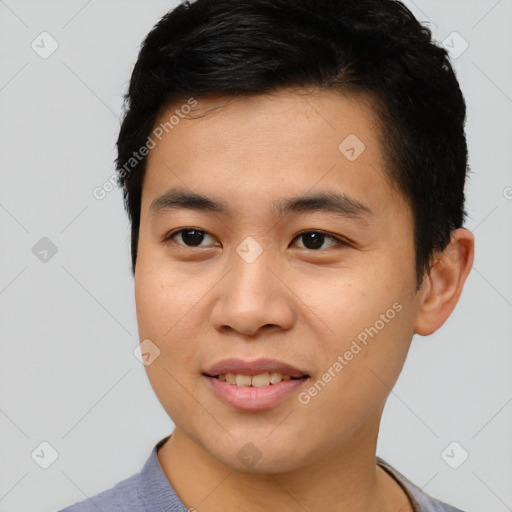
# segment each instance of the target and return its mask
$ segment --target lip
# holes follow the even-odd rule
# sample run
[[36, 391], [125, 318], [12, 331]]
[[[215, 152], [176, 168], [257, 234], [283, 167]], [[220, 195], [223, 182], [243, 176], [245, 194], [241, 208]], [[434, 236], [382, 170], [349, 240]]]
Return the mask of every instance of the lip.
[[[249, 411], [258, 411], [273, 408], [296, 392], [309, 378], [307, 373], [291, 365], [277, 360], [267, 359], [259, 359], [252, 361], [246, 361], [239, 359], [226, 359], [215, 364], [206, 370], [203, 374], [207, 384], [216, 396], [235, 409]], [[270, 384], [266, 386], [258, 387], [233, 385], [215, 378], [216, 375], [230, 373], [254, 376], [266, 372], [275, 372], [294, 377], [294, 379], [283, 381], [277, 384]]]
[[301, 370], [289, 364], [273, 359], [260, 358], [252, 361], [248, 361], [236, 358], [225, 359], [216, 363], [203, 372], [206, 376], [212, 377], [217, 375], [230, 373], [247, 375], [252, 376], [267, 372], [271, 373], [276, 372], [296, 378], [300, 378], [307, 376], [307, 372]]

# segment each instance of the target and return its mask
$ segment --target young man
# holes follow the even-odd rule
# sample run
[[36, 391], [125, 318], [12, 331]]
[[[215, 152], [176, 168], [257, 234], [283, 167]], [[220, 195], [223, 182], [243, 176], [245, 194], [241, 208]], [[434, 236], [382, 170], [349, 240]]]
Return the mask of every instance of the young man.
[[132, 225], [132, 253], [139, 332], [151, 385], [176, 427], [170, 436], [158, 442], [141, 472], [94, 497], [64, 510], [69, 511], [279, 511], [422, 512], [458, 510], [427, 495], [375, 454], [380, 419], [387, 398], [400, 373], [413, 335], [430, 335], [444, 323], [456, 305], [473, 261], [473, 235], [464, 228], [464, 185], [467, 168], [464, 100], [445, 51], [432, 43], [430, 34], [401, 3], [389, 0], [201, 0], [181, 5], [162, 19], [145, 39], [131, 79], [125, 116], [118, 141], [118, 171]]

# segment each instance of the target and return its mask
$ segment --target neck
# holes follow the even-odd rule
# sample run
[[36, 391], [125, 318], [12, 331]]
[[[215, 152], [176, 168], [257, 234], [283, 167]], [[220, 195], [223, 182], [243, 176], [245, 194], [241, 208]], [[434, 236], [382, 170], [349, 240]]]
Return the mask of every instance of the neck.
[[255, 512], [273, 510], [279, 510], [284, 512], [328, 510], [339, 512], [389, 512], [398, 510], [409, 512], [412, 508], [404, 492], [391, 476], [376, 465], [375, 456], [378, 422], [366, 432], [360, 432], [343, 448], [322, 459], [289, 472], [264, 474], [240, 472], [225, 465], [193, 441], [178, 427], [158, 452], [158, 457], [165, 474], [184, 504], [192, 510], [204, 512], [218, 512], [228, 510], [250, 510]]

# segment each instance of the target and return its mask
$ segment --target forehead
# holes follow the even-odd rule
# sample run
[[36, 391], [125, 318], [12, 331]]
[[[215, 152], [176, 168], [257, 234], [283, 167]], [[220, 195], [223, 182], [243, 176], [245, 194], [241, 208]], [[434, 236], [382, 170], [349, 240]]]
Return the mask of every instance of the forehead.
[[[377, 141], [380, 135], [377, 116], [370, 96], [362, 94], [347, 96], [337, 92], [286, 89], [267, 94], [241, 97], [215, 96], [194, 100], [195, 106], [189, 109], [190, 99], [177, 102], [162, 110], [155, 126], [162, 132], [164, 144], [157, 144], [161, 148], [166, 145], [179, 145], [182, 150], [196, 148], [195, 152], [180, 152], [188, 157], [203, 156], [206, 150], [210, 156], [222, 152], [224, 158], [240, 149], [241, 144], [250, 143], [252, 148], [263, 147], [276, 150], [264, 156], [287, 158], [303, 153], [312, 156], [312, 149], [317, 148], [317, 155], [325, 155], [324, 150], [330, 148], [329, 154], [339, 156], [339, 144], [349, 136], [351, 141], [357, 143], [355, 150], [369, 150], [380, 162], [381, 156]], [[358, 156], [345, 153], [349, 159]], [[252, 149], [246, 144], [246, 152]], [[157, 148], [152, 153], [160, 153]]]
[[379, 122], [369, 98], [361, 95], [348, 97], [334, 92], [300, 92], [288, 90], [269, 94], [239, 98], [219, 96], [194, 100], [195, 105], [190, 111], [181, 107], [192, 102], [175, 103], [161, 112], [155, 127], [163, 133], [148, 157], [143, 193], [146, 210], [156, 196], [178, 185], [203, 195], [210, 191], [217, 198], [227, 198], [234, 206], [244, 207], [249, 200], [254, 208], [259, 204], [272, 204], [273, 210], [280, 197], [293, 197], [313, 191], [331, 191], [349, 195], [361, 204], [389, 202], [395, 196], [385, 169], [385, 159], [381, 149]]

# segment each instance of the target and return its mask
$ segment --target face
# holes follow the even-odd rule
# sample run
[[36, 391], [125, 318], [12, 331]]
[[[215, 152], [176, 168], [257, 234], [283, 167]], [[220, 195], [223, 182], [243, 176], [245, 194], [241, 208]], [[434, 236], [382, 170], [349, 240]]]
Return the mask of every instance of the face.
[[[157, 396], [177, 428], [203, 451], [229, 467], [252, 472], [289, 471], [341, 452], [375, 444], [382, 407], [402, 368], [412, 336], [419, 306], [416, 283], [412, 217], [409, 206], [388, 182], [375, 114], [367, 100], [331, 92], [316, 92], [307, 96], [296, 91], [238, 99], [217, 97], [199, 101], [191, 114], [179, 120], [149, 153], [143, 188], [135, 288], [140, 339], [159, 354], [145, 369]], [[161, 122], [169, 119], [179, 105], [162, 114]]]

